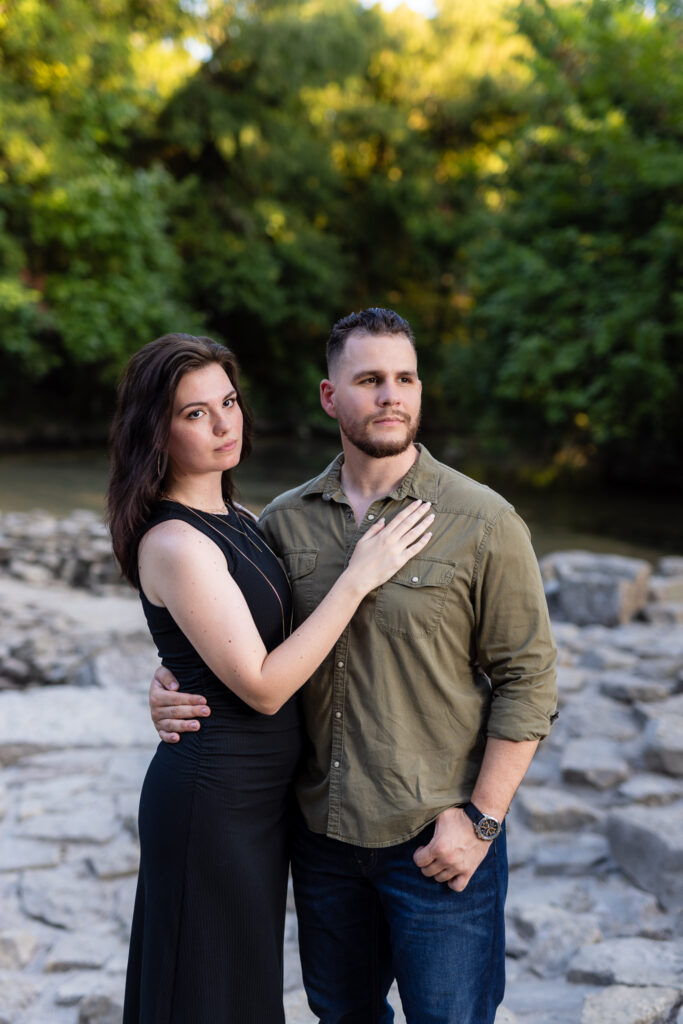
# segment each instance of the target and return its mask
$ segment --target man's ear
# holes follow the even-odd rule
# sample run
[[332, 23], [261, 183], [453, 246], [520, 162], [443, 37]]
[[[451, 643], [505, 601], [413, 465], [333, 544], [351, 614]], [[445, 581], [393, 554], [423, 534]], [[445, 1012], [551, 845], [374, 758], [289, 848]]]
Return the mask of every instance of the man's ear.
[[337, 417], [334, 397], [335, 387], [330, 379], [325, 379], [320, 382], [320, 400], [323, 410], [331, 417], [336, 419]]

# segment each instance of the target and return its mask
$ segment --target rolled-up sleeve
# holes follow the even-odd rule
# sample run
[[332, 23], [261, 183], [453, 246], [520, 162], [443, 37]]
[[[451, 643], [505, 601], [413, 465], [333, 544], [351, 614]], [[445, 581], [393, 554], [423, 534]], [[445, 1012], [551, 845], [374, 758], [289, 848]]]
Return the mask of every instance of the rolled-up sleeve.
[[479, 661], [491, 680], [492, 700], [487, 729], [488, 737], [518, 741], [540, 739], [548, 734], [557, 709], [556, 652], [540, 572], [527, 527], [514, 510], [508, 507], [487, 527], [476, 557], [472, 586], [476, 623], [476, 641]]

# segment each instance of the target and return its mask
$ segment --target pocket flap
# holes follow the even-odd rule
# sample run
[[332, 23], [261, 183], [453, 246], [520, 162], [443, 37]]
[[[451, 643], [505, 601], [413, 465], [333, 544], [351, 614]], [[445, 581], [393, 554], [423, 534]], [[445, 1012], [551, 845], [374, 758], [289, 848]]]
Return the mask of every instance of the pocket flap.
[[448, 586], [453, 580], [455, 569], [457, 563], [425, 558], [413, 558], [391, 578], [391, 583], [397, 583], [403, 586], [414, 588], [432, 586], [439, 587]]
[[301, 549], [299, 550], [287, 551], [283, 552], [283, 557], [288, 575], [291, 581], [299, 579], [309, 574], [315, 569], [318, 552], [314, 549]]

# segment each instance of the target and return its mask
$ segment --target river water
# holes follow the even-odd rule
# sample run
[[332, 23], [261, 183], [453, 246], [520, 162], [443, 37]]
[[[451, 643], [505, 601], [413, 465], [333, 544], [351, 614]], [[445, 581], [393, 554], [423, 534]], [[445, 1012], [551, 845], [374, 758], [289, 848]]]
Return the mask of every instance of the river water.
[[[683, 554], [683, 496], [660, 494], [653, 498], [648, 492], [591, 487], [569, 489], [556, 487], [538, 488], [522, 483], [511, 474], [455, 460], [454, 467], [501, 491], [516, 507], [531, 528], [534, 547], [539, 555], [558, 549], [576, 548], [636, 555], [655, 560], [660, 554]], [[102, 512], [107, 475], [107, 456], [100, 450], [72, 451], [35, 451], [0, 455], [0, 512], [23, 511], [39, 508], [63, 515], [78, 507]], [[257, 511], [274, 495], [314, 475], [332, 459], [338, 450], [334, 441], [293, 441], [257, 438], [254, 455], [236, 473], [241, 500]], [[428, 446], [436, 457], [443, 457], [438, 444], [430, 439]]]

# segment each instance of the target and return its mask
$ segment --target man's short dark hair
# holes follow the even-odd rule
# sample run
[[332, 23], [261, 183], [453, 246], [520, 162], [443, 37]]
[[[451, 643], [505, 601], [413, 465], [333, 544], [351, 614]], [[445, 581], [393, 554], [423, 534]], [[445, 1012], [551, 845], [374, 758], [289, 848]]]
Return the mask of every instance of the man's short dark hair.
[[406, 335], [415, 349], [415, 338], [409, 322], [391, 309], [373, 307], [359, 312], [350, 314], [337, 321], [333, 326], [327, 342], [326, 350], [328, 373], [333, 368], [343, 351], [348, 337], [354, 333], [370, 335]]

